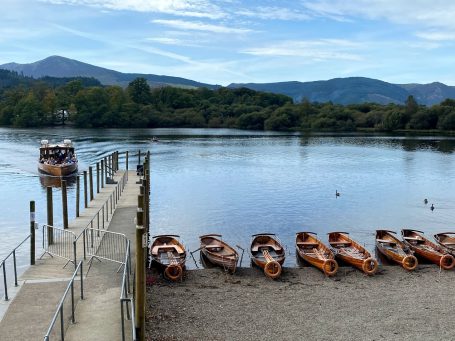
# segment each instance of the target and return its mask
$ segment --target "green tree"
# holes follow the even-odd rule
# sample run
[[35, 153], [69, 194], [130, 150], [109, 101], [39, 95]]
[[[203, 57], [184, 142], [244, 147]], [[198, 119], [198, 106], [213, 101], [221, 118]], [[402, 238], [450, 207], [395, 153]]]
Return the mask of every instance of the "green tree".
[[136, 103], [145, 105], [151, 103], [151, 89], [149, 85], [148, 86], [147, 79], [139, 77], [141, 78], [137, 78], [128, 84], [127, 91], [132, 101]]

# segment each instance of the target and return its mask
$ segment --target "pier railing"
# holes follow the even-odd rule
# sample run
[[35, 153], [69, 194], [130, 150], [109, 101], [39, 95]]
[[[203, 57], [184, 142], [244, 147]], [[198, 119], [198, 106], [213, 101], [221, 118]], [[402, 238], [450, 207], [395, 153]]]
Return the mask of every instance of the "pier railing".
[[69, 292], [71, 293], [71, 322], [74, 323], [76, 322], [75, 315], [75, 311], [76, 297], [74, 291], [76, 275], [80, 272], [80, 299], [84, 299], [83, 274], [83, 263], [84, 262], [80, 261], [77, 266], [60, 301], [46, 334], [44, 338], [45, 341], [49, 341], [51, 336], [59, 333], [58, 332], [53, 331], [59, 317], [60, 324], [60, 340], [64, 341], [65, 327], [65, 301]]
[[55, 256], [67, 260], [67, 262], [64, 266], [65, 268], [68, 263], [72, 262], [76, 268], [77, 264], [76, 239], [75, 233], [66, 229], [48, 225], [44, 224], [42, 232], [42, 245], [44, 252], [40, 258], [42, 258], [45, 254], [49, 254], [52, 258]]
[[16, 286], [17, 288], [18, 284], [17, 267], [16, 252], [31, 236], [32, 235], [28, 235], [25, 239], [14, 248], [2, 261], [0, 265], [2, 269], [3, 278], [4, 294], [4, 300], [7, 301], [9, 300], [8, 293], [8, 284], [6, 267], [6, 263], [8, 259], [12, 256], [13, 260], [14, 283], [15, 288]]
[[[131, 339], [129, 340], [136, 341], [137, 339], [136, 333], [135, 316], [135, 300], [134, 293], [131, 292], [131, 283], [130, 281], [132, 272], [131, 269], [130, 241], [128, 239], [127, 244], [127, 249], [124, 260], [125, 266], [123, 272], [121, 290], [120, 298], [121, 316], [122, 337], [122, 341], [126, 341], [125, 337], [126, 331], [125, 321], [131, 321]], [[125, 312], [126, 314], [126, 320], [125, 319]]]

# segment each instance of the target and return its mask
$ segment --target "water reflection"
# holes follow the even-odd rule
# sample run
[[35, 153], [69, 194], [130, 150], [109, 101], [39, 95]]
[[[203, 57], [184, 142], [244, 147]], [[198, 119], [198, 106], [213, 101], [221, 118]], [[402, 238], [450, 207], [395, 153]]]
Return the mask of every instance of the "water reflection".
[[40, 174], [39, 177], [40, 184], [41, 184], [43, 188], [50, 187], [57, 188], [61, 188], [62, 180], [66, 180], [67, 184], [67, 188], [71, 188], [76, 186], [77, 176], [74, 175], [65, 177], [57, 177], [48, 175]]

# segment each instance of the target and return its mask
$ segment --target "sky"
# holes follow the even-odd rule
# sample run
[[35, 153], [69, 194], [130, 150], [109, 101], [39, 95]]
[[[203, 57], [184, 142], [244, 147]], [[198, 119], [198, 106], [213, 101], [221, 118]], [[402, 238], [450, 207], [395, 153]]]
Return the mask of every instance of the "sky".
[[122, 72], [147, 73], [182, 77], [206, 83], [225, 85], [232, 83], [324, 80], [333, 78], [359, 76], [374, 78], [394, 83], [427, 83], [438, 81], [455, 86], [455, 0], [305, 0], [276, 1], [268, 0], [0, 0], [0, 64], [12, 62], [31, 63], [54, 54]]

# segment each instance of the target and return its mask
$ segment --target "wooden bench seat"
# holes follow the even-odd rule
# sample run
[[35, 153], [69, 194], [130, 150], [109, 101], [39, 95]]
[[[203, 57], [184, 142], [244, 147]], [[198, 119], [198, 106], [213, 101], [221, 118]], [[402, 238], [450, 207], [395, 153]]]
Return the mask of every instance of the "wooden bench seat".
[[183, 253], [183, 249], [179, 246], [174, 244], [167, 244], [165, 245], [157, 245], [152, 248], [151, 253], [157, 255], [158, 253], [169, 252], [169, 251], [172, 252]]
[[397, 243], [397, 242], [389, 240], [379, 239], [375, 240], [380, 243], [390, 244], [392, 245], [396, 245]]
[[274, 244], [257, 244], [252, 247], [252, 252], [255, 252], [259, 251], [259, 248], [267, 248], [267, 247], [271, 248], [277, 252], [278, 251], [282, 250], [281, 248]]
[[320, 245], [318, 243], [314, 242], [296, 242], [297, 246], [302, 246], [306, 248], [316, 248]]
[[353, 243], [345, 241], [347, 242], [330, 242], [331, 245], [337, 247], [337, 246], [342, 247], [346, 247], [351, 246], [351, 244]]
[[205, 248], [209, 251], [216, 252], [216, 251], [220, 251], [225, 247], [222, 245], [207, 245]]

